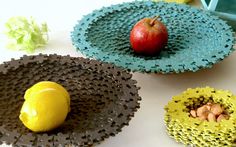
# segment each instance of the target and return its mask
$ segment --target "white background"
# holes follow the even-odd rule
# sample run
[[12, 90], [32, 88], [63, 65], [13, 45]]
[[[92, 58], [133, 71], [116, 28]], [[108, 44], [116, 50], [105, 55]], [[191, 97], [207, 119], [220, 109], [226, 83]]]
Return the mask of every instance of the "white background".
[[[211, 86], [220, 89], [227, 89], [236, 94], [236, 69], [235, 65], [236, 61], [236, 53], [234, 53], [211, 69], [202, 70], [195, 73], [189, 73], [165, 75], [157, 74], [148, 74], [134, 73], [133, 78], [137, 80], [141, 89], [139, 93], [142, 98], [141, 107], [130, 122], [129, 126], [123, 128], [121, 132], [114, 137], [109, 137], [97, 147], [173, 147], [184, 146], [177, 143], [166, 134], [165, 126], [163, 122], [164, 112], [163, 108], [171, 98], [172, 96], [180, 93], [190, 87], [194, 88], [198, 86], [202, 87], [207, 86]], [[49, 35], [50, 39], [49, 44], [42, 50], [38, 50], [35, 54], [42, 53], [49, 54], [56, 53], [61, 55], [82, 56], [80, 53], [78, 53], [72, 45], [70, 38], [70, 33], [73, 29], [73, 27], [80, 18], [84, 15], [91, 12], [92, 10], [126, 1], [133, 1], [131, 0], [39, 0], [6, 0], [1, 2], [0, 7], [0, 32], [2, 32], [4, 28], [4, 24], [9, 17], [16, 16], [32, 16], [39, 22], [46, 21], [49, 27], [50, 31]], [[11, 51], [5, 48], [5, 40], [4, 35], [0, 34], [0, 64], [4, 61], [8, 61], [12, 58], [18, 58], [27, 53], [18, 51]]]

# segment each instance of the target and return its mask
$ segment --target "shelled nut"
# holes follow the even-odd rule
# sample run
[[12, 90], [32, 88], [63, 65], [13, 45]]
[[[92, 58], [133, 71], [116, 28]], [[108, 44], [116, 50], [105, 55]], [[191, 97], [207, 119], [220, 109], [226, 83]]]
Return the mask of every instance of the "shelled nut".
[[192, 117], [197, 117], [197, 114], [195, 110], [191, 110], [190, 113]]
[[213, 104], [211, 107], [210, 111], [216, 115], [220, 115], [223, 111], [223, 108], [219, 105], [221, 104]]
[[216, 121], [216, 117], [214, 113], [210, 112], [208, 115], [207, 119], [209, 120], [207, 121]]
[[199, 116], [199, 117], [203, 115], [207, 110], [208, 112], [208, 109], [205, 105], [197, 109], [197, 116]]

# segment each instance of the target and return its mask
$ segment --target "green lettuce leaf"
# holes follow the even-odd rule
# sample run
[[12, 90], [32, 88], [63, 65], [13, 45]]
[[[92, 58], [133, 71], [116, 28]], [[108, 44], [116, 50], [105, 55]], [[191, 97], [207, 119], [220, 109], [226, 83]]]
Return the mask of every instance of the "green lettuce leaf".
[[46, 23], [43, 23], [40, 25], [39, 26], [31, 16], [29, 20], [27, 18], [20, 16], [16, 16], [18, 17], [13, 17], [8, 20], [5, 25], [6, 29], [5, 33], [9, 39], [7, 44], [7, 48], [17, 50], [25, 50], [29, 53], [30, 53], [34, 52], [36, 48], [42, 47], [46, 45], [48, 42], [48, 28]]

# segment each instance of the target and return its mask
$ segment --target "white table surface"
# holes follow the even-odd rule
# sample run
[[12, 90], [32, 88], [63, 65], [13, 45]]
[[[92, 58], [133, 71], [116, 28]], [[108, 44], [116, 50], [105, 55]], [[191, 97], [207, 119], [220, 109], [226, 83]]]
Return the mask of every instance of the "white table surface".
[[[177, 143], [166, 134], [165, 126], [163, 121], [164, 115], [164, 110], [163, 108], [171, 98], [172, 96], [180, 93], [190, 87], [194, 88], [198, 86], [211, 86], [220, 89], [227, 89], [236, 94], [236, 53], [233, 53], [223, 61], [209, 69], [199, 71], [195, 73], [188, 73], [167, 75], [134, 73], [133, 78], [137, 80], [141, 89], [139, 93], [142, 98], [141, 107], [130, 122], [129, 126], [124, 127], [121, 132], [114, 137], [110, 137], [100, 144], [98, 147], [172, 147], [184, 146]], [[92, 10], [126, 1], [133, 1], [131, 0], [50, 0], [42, 0], [38, 1], [28, 0], [6, 0], [1, 2], [0, 7], [0, 32], [2, 32], [4, 28], [4, 24], [9, 17], [16, 16], [32, 16], [39, 22], [46, 21], [50, 29], [49, 38], [50, 36], [49, 44], [42, 50], [37, 50], [34, 54], [44, 53], [47, 54], [51, 54], [56, 53], [62, 55], [70, 55], [76, 57], [83, 55], [79, 54], [72, 45], [70, 37], [70, 33], [73, 29], [73, 27], [80, 18], [84, 15], [91, 12]], [[5, 40], [4, 35], [0, 34], [0, 63], [8, 61], [12, 58], [18, 58], [27, 53], [18, 51], [11, 51], [5, 48]]]

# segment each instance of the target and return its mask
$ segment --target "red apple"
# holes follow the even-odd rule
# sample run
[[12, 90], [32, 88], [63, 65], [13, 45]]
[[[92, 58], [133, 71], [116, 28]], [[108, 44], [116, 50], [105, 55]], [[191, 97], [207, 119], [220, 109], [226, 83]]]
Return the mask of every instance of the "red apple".
[[167, 44], [168, 38], [168, 32], [166, 27], [162, 22], [157, 19], [159, 17], [154, 17], [156, 18], [146, 18], [142, 19], [135, 24], [131, 31], [130, 35], [130, 39], [131, 47], [133, 48], [134, 52], [145, 55], [155, 55], [159, 53], [165, 46]]

